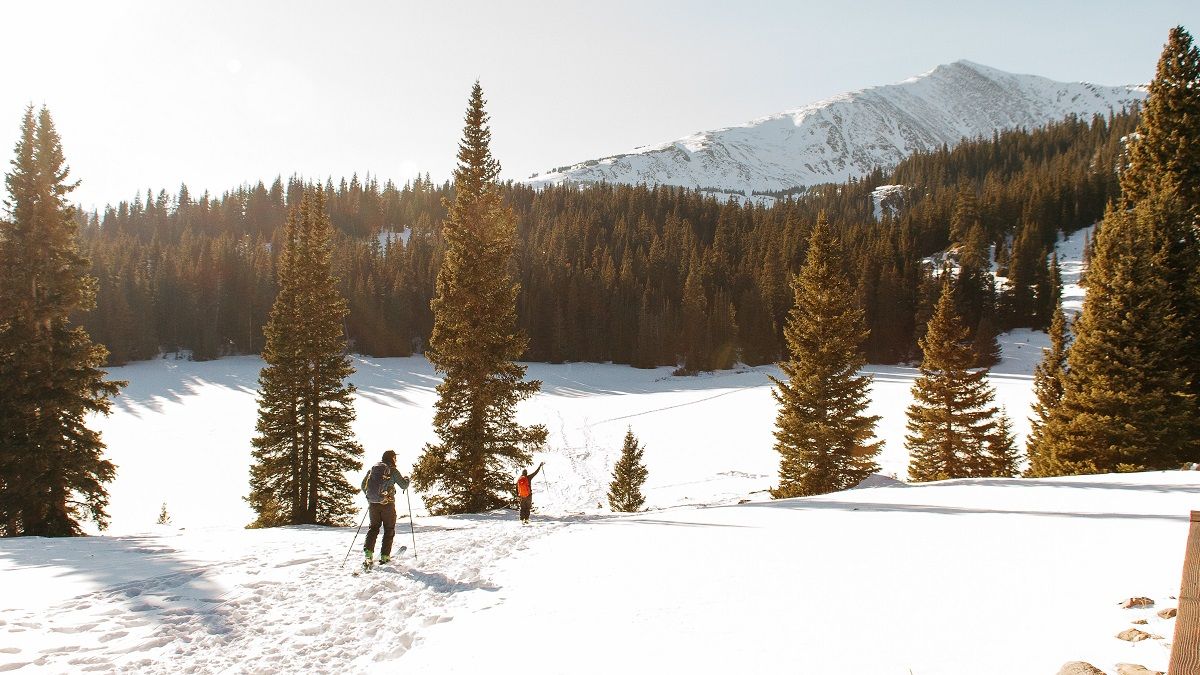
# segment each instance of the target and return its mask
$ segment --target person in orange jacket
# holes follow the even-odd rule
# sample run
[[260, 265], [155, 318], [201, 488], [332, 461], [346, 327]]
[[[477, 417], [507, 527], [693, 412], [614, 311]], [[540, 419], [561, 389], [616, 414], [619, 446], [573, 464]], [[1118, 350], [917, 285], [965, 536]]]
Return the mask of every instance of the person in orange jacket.
[[522, 473], [517, 482], [517, 489], [519, 501], [520, 515], [521, 522], [528, 525], [532, 502], [532, 479], [539, 473], [545, 463], [543, 461], [532, 474], [529, 474], [527, 469], [522, 469]]

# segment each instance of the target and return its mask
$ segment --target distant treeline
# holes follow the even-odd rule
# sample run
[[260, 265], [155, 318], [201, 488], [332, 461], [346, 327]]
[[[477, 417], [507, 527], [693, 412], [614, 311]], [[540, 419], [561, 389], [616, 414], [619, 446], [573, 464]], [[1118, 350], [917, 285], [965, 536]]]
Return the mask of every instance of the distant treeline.
[[[918, 357], [917, 340], [939, 294], [928, 257], [946, 249], [992, 248], [1007, 287], [998, 297], [985, 282], [960, 297], [964, 319], [979, 331], [1048, 326], [1056, 292], [1048, 255], [1058, 235], [1099, 221], [1107, 204], [1118, 197], [1123, 138], [1136, 127], [1136, 111], [1088, 120], [1068, 119], [1041, 129], [1013, 131], [908, 158], [889, 174], [881, 171], [845, 184], [817, 186], [783, 198], [770, 207], [719, 202], [706, 193], [678, 188], [610, 185], [533, 188], [511, 183], [504, 196], [517, 213], [518, 243], [514, 273], [520, 282], [519, 325], [530, 337], [527, 361], [610, 361], [638, 366], [679, 365], [693, 371], [777, 361], [783, 355], [782, 329], [793, 298], [788, 281], [802, 264], [810, 231], [822, 211], [848, 250], [848, 274], [866, 310], [870, 337], [864, 348], [871, 363], [899, 362]], [[82, 244], [98, 283], [97, 308], [81, 318], [91, 336], [109, 348], [111, 365], [154, 357], [161, 352], [189, 349], [198, 360], [263, 350], [263, 328], [277, 290], [277, 265], [288, 207], [298, 203], [305, 183], [295, 178], [198, 198], [182, 186], [176, 195], [151, 193], [97, 213], [80, 214]], [[353, 351], [371, 356], [400, 356], [422, 351], [433, 325], [430, 301], [444, 249], [440, 228], [454, 185], [435, 185], [425, 177], [400, 186], [356, 177], [325, 185], [335, 235], [333, 265], [351, 309], [345, 327]], [[874, 218], [873, 189], [886, 184], [901, 185], [898, 214]]]

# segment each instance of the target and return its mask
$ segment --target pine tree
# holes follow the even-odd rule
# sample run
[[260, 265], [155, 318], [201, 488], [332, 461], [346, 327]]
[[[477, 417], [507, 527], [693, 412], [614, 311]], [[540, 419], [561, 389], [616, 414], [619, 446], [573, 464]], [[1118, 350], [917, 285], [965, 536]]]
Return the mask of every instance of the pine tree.
[[1129, 165], [1121, 177], [1121, 207], [1108, 211], [1092, 241], [1085, 308], [1075, 326], [1076, 340], [1070, 351], [1060, 406], [1052, 411], [1040, 432], [1038, 448], [1044, 459], [1035, 470], [1049, 475], [1168, 468], [1200, 458], [1200, 295], [1200, 243], [1200, 53], [1181, 26], [1171, 30], [1129, 151]]
[[682, 298], [682, 310], [680, 338], [680, 351], [683, 356], [683, 373], [692, 374], [711, 369], [710, 346], [710, 336], [708, 332], [708, 311], [707, 300], [700, 282], [699, 270], [693, 268], [687, 276], [684, 286]]
[[635, 512], [641, 510], [645, 502], [641, 489], [648, 475], [647, 469], [643, 463], [644, 446], [639, 445], [638, 441], [631, 428], [628, 427], [620, 457], [614, 468], [613, 477], [608, 490], [608, 500], [611, 510], [619, 512]]
[[25, 114], [11, 170], [6, 176], [10, 221], [0, 221], [0, 495], [0, 531], [6, 536], [73, 536], [83, 534], [78, 519], [90, 518], [102, 529], [107, 526], [107, 484], [115, 477], [115, 466], [103, 457], [104, 445], [99, 434], [85, 425], [86, 416], [93, 413], [107, 414], [123, 382], [103, 380], [107, 349], [93, 342], [84, 328], [72, 325], [71, 315], [93, 307], [96, 281], [86, 275], [90, 264], [77, 248], [77, 224], [66, 197], [78, 183], [70, 183], [59, 136], [45, 106], [36, 117], [31, 105]]
[[1187, 32], [1179, 25], [1171, 30], [1156, 69], [1134, 138], [1130, 143], [1128, 169], [1121, 175], [1122, 203], [1127, 210], [1159, 193], [1173, 194], [1181, 208], [1169, 210], [1156, 209], [1157, 217], [1146, 225], [1156, 231], [1166, 247], [1161, 274], [1165, 280], [1170, 303], [1181, 322], [1181, 341], [1175, 346], [1178, 358], [1185, 364], [1192, 394], [1200, 398], [1200, 52]]
[[167, 508], [165, 500], [161, 505], [160, 512], [156, 521], [156, 524], [161, 525], [169, 525], [173, 522]]
[[984, 312], [975, 331], [972, 346], [974, 354], [973, 366], [988, 368], [1001, 362], [1002, 350], [998, 340], [998, 330], [992, 312], [985, 308]]
[[776, 419], [775, 448], [781, 455], [779, 487], [771, 491], [775, 499], [820, 494], [850, 488], [879, 469], [874, 460], [883, 443], [872, 440], [877, 417], [864, 415], [869, 402], [870, 377], [858, 374], [866, 362], [861, 347], [867, 336], [863, 311], [843, 270], [842, 248], [821, 214], [810, 238], [806, 262], [792, 284], [795, 301], [784, 330], [790, 359], [779, 364], [788, 381], [774, 379], [773, 395], [780, 406]]
[[440, 442], [427, 445], [412, 474], [415, 488], [427, 492], [425, 504], [433, 513], [476, 513], [500, 507], [510, 502], [512, 472], [530, 461], [531, 451], [543, 445], [548, 431], [542, 426], [520, 426], [515, 419], [515, 405], [540, 390], [541, 381], [524, 381], [526, 368], [514, 362], [526, 350], [527, 338], [516, 329], [516, 301], [520, 287], [509, 275], [515, 247], [515, 214], [503, 204], [497, 180], [500, 168], [490, 151], [490, 131], [481, 87], [477, 81], [471, 92], [454, 178], [454, 199], [443, 227], [446, 249], [432, 306], [435, 320], [427, 357], [442, 376], [434, 421]]
[[1011, 421], [1002, 407], [997, 411], [995, 419], [996, 423], [995, 430], [984, 439], [984, 460], [981, 466], [980, 475], [986, 477], [1012, 477], [1018, 475], [1021, 458], [1015, 443]]
[[[956, 304], [956, 312], [966, 327], [977, 327], [985, 316], [995, 317], [995, 302], [994, 279], [990, 271], [987, 245], [982, 228], [974, 225], [968, 232], [966, 241], [959, 247], [959, 271], [954, 280]], [[986, 361], [992, 348], [988, 343], [988, 339], [987, 335], [981, 347], [982, 357]], [[994, 318], [989, 318], [991, 330], [995, 330]], [[981, 363], [976, 360], [976, 366], [993, 365]], [[976, 332], [972, 331], [970, 335], [974, 338]]]
[[251, 492], [247, 499], [258, 515], [254, 527], [293, 524], [344, 524], [355, 511], [356, 488], [345, 479], [344, 472], [361, 470], [363, 450], [355, 440], [350, 426], [355, 417], [352, 397], [355, 388], [345, 382], [354, 371], [346, 352], [343, 320], [349, 309], [339, 293], [331, 264], [331, 226], [326, 210], [324, 190], [319, 186], [304, 194], [299, 205], [292, 210], [287, 221], [279, 275], [279, 292], [270, 312], [263, 355], [267, 365], [260, 374], [260, 391], [257, 435], [252, 441]]
[[1049, 331], [1050, 348], [1044, 351], [1042, 359], [1034, 372], [1034, 390], [1036, 398], [1033, 406], [1034, 416], [1030, 419], [1031, 429], [1026, 444], [1026, 454], [1029, 460], [1027, 475], [1033, 477], [1055, 475], [1052, 456], [1047, 452], [1042, 439], [1043, 429], [1053, 412], [1061, 403], [1068, 350], [1068, 339], [1065, 315], [1060, 300], [1056, 304]]
[[1200, 52], [1194, 44], [1191, 36], [1181, 25], [1171, 29], [1149, 88], [1148, 96], [1141, 111], [1136, 138], [1131, 141], [1128, 167], [1121, 177], [1122, 200], [1128, 208], [1159, 190], [1163, 181], [1172, 186], [1183, 202], [1193, 224], [1200, 218]]
[[967, 332], [955, 310], [954, 286], [944, 273], [941, 295], [920, 346], [924, 354], [919, 376], [912, 389], [915, 401], [908, 409], [906, 445], [910, 452], [909, 476], [914, 481], [944, 480], [952, 478], [1009, 475], [1015, 472], [1011, 434], [1007, 420], [993, 404], [994, 392], [986, 380], [987, 369], [969, 370], [975, 357]]
[[1197, 415], [1195, 398], [1188, 389], [1187, 369], [1177, 350], [1184, 332], [1171, 301], [1170, 285], [1160, 272], [1167, 267], [1169, 245], [1157, 224], [1179, 215], [1181, 206], [1173, 194], [1158, 192], [1137, 203], [1132, 211], [1109, 210], [1096, 237], [1089, 275], [1089, 286], [1082, 314], [1074, 324], [1075, 340], [1069, 349], [1061, 399], [1046, 419], [1038, 437], [1036, 472], [1040, 475], [1062, 475], [1171, 468], [1200, 457], [1197, 441]]

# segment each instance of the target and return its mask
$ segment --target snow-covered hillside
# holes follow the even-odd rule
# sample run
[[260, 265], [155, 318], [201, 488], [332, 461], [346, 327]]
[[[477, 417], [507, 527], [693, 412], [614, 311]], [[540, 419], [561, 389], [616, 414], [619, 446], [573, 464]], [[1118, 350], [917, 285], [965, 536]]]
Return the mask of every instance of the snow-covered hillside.
[[[1112, 675], [1121, 661], [1165, 671], [1174, 622], [1155, 613], [1175, 603], [1189, 519], [1200, 489], [1200, 472], [1168, 472], [1047, 479], [977, 479], [913, 485], [875, 475], [866, 487], [816, 498], [772, 501], [765, 491], [776, 481], [770, 367], [685, 376], [608, 364], [531, 365], [529, 375], [543, 381], [543, 392], [520, 407], [521, 420], [549, 426], [544, 472], [535, 482], [535, 524], [523, 528], [511, 511], [460, 517], [428, 517], [415, 494], [415, 530], [402, 518], [396, 544], [411, 547], [394, 566], [368, 576], [350, 576], [363, 539], [354, 528], [295, 527], [246, 531], [252, 515], [245, 503], [260, 358], [240, 357], [202, 363], [164, 358], [112, 370], [112, 376], [130, 381], [109, 417], [95, 420], [119, 469], [111, 490], [112, 527], [105, 535], [80, 539], [0, 538], [0, 673], [99, 672], [401, 672], [434, 673], [788, 672], [905, 675], [1053, 673], [1066, 661], [1087, 660]], [[424, 358], [356, 359], [356, 432], [373, 462], [389, 447], [407, 468], [430, 439], [437, 375]], [[905, 477], [904, 422], [915, 368], [874, 366], [870, 414], [879, 415], [883, 472]], [[1033, 374], [1046, 335], [1020, 330], [1003, 337], [1004, 359], [990, 377], [1019, 432], [1027, 431]], [[646, 446], [648, 513], [615, 515], [603, 507], [604, 491], [628, 425]], [[1082, 232], [1060, 245], [1067, 299], [1075, 303]], [[1154, 638], [1131, 644], [1114, 637], [1136, 620]], [[1134, 595], [1151, 597], [1153, 609], [1120, 610], [1118, 602]], [[164, 502], [173, 522], [153, 524]]]
[[666, 144], [638, 148], [623, 154], [574, 164], [531, 177], [527, 182], [535, 185], [565, 181], [666, 184], [744, 194], [760, 191], [775, 191], [862, 176], [878, 167], [891, 168], [909, 154], [958, 143], [963, 137], [990, 136], [996, 131], [1021, 127], [1032, 128], [1073, 115], [1084, 117], [1118, 111], [1145, 97], [1143, 87], [1056, 82], [1039, 76], [1013, 74], [967, 61], [957, 61], [896, 84], [852, 92], [737, 126], [697, 133]]

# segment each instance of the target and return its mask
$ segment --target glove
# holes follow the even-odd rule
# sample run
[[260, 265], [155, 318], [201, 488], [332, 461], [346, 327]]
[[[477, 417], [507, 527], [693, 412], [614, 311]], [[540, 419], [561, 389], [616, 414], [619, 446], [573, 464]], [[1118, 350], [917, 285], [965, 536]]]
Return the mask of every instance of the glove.
[[409, 487], [410, 481], [406, 478], [401, 477], [398, 483], [398, 485], [402, 491], [407, 491], [408, 487]]

